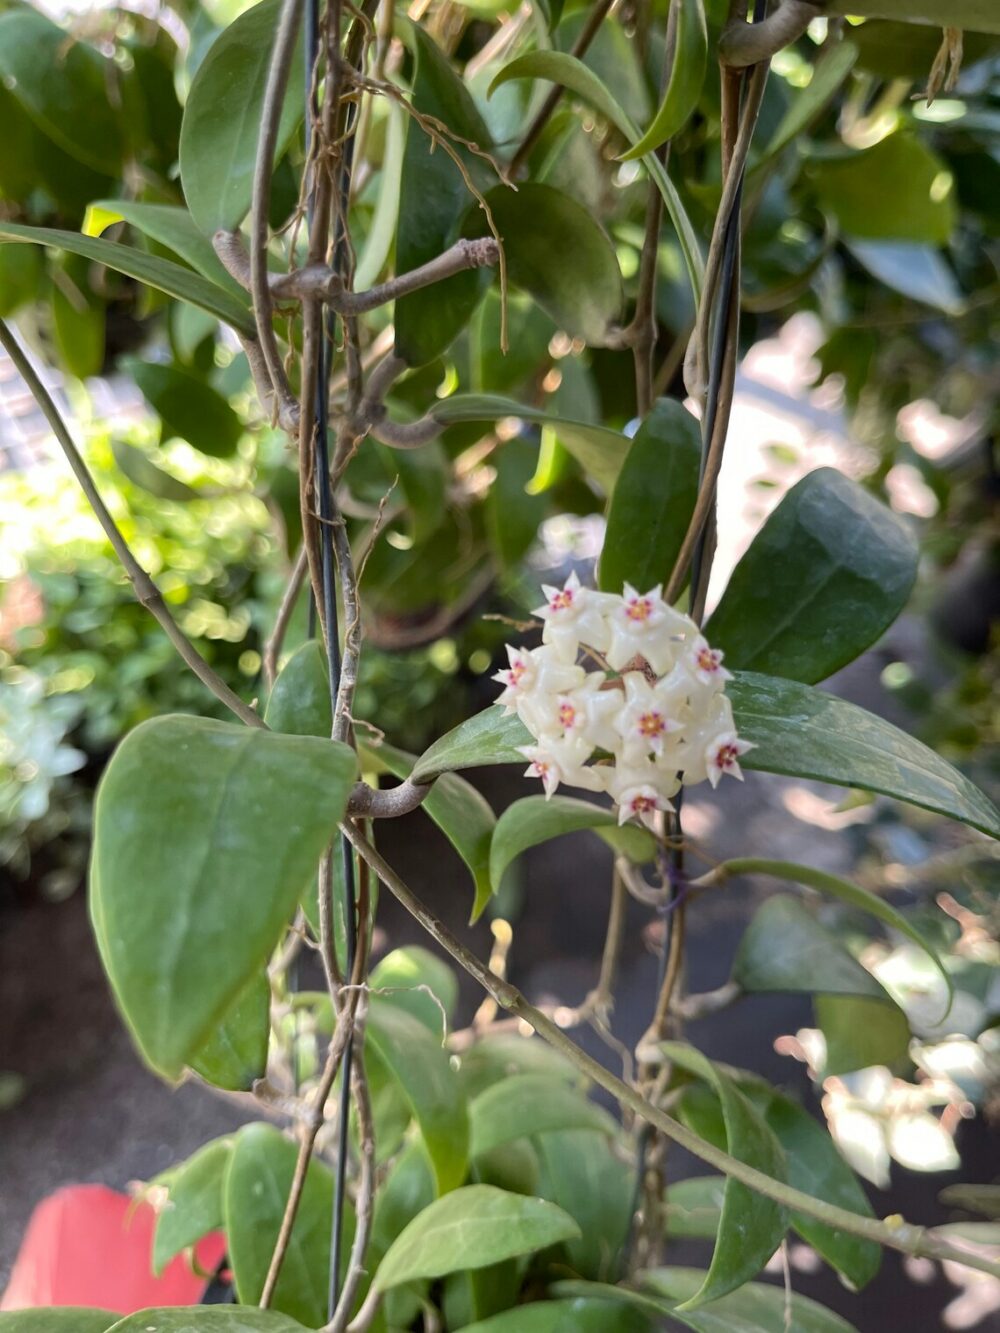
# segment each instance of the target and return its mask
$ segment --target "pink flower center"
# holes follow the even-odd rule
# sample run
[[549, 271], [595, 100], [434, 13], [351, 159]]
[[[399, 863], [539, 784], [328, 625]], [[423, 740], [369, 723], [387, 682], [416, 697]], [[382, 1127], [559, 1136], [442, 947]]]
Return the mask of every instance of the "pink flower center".
[[666, 722], [662, 714], [656, 711], [640, 714], [638, 721], [638, 730], [643, 737], [653, 739], [663, 734], [666, 728]]
[[560, 725], [565, 729], [571, 729], [575, 724], [577, 716], [577, 710], [570, 702], [563, 702], [560, 706], [558, 712], [558, 717]]
[[737, 763], [740, 752], [738, 746], [734, 743], [728, 743], [719, 747], [715, 756], [715, 766], [720, 770], [725, 771]]
[[527, 670], [527, 663], [522, 659], [516, 659], [511, 665], [507, 673], [507, 681], [510, 686], [517, 686]]
[[722, 652], [705, 647], [699, 650], [696, 660], [699, 669], [707, 673], [714, 673], [720, 669], [722, 658]]
[[637, 597], [629, 600], [626, 606], [626, 617], [635, 623], [644, 623], [651, 617], [653, 610], [653, 603], [648, 597]]
[[543, 780], [549, 774], [551, 765], [544, 761], [538, 760], [534, 760], [531, 765], [532, 775]]
[[557, 612], [571, 608], [573, 604], [574, 596], [572, 589], [566, 589], [555, 592], [550, 600], [549, 605], [550, 610]]
[[647, 795], [638, 795], [633, 797], [630, 803], [630, 808], [633, 814], [638, 815], [655, 811], [658, 808], [656, 799]]

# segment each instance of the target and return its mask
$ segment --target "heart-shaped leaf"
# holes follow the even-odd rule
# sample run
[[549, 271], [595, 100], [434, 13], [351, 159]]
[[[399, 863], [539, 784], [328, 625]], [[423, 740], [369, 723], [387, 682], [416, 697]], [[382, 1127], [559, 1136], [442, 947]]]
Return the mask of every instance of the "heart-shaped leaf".
[[[726, 1183], [718, 1233], [710, 1267], [701, 1285], [685, 1298], [684, 1308], [694, 1310], [742, 1286], [766, 1264], [780, 1244], [788, 1224], [787, 1210], [730, 1177]], [[780, 1146], [761, 1116], [730, 1079], [693, 1047], [675, 1041], [660, 1044], [667, 1059], [709, 1084], [719, 1098], [725, 1129], [727, 1151], [744, 1163], [751, 1164], [773, 1178], [785, 1180], [785, 1158]]]
[[638, 863], [652, 860], [655, 854], [655, 841], [647, 831], [634, 825], [619, 825], [615, 814], [589, 802], [569, 797], [531, 796], [513, 803], [498, 819], [490, 850], [490, 876], [495, 892], [499, 887], [504, 873], [513, 860], [525, 850], [548, 840], [584, 829], [592, 830], [617, 852]]
[[579, 1235], [577, 1224], [561, 1209], [547, 1201], [507, 1192], [488, 1185], [472, 1185], [457, 1189], [434, 1202], [409, 1223], [392, 1244], [375, 1273], [373, 1286], [382, 1291], [406, 1282], [486, 1267], [516, 1256], [528, 1254]]
[[[253, 176], [267, 79], [281, 0], [261, 0], [230, 23], [215, 41], [197, 70], [185, 106], [180, 138], [180, 168], [185, 197], [194, 220], [203, 233], [209, 237], [218, 229], [236, 229], [250, 208]], [[293, 57], [277, 134], [275, 160], [280, 157], [302, 119], [305, 99], [304, 57], [300, 48]]]
[[659, 399], [634, 437], [611, 495], [605, 538], [599, 565], [599, 587], [620, 594], [626, 582], [643, 591], [668, 581], [693, 510], [698, 488], [701, 453], [700, 427], [694, 417], [676, 399]]
[[170, 1174], [167, 1201], [158, 1212], [154, 1239], [152, 1261], [153, 1272], [158, 1276], [170, 1260], [209, 1233], [224, 1225], [223, 1184], [232, 1149], [232, 1138], [223, 1138], [207, 1144]]
[[857, 484], [832, 468], [822, 468], [805, 476], [784, 496], [739, 562], [705, 631], [711, 643], [726, 652], [727, 665], [811, 683], [818, 682], [853, 660], [882, 634], [905, 606], [916, 575], [918, 554], [916, 540], [908, 525]]
[[323, 647], [314, 638], [302, 644], [292, 655], [279, 672], [266, 706], [265, 721], [272, 730], [295, 735], [326, 737], [331, 735], [333, 711], [326, 656]]
[[273, 949], [344, 810], [357, 765], [353, 751], [332, 741], [288, 736], [207, 719], [169, 715], [143, 723], [125, 738], [107, 767], [97, 793], [91, 873], [92, 916], [103, 962], [121, 1009], [147, 1062], [171, 1079], [198, 1054], [213, 1029]]

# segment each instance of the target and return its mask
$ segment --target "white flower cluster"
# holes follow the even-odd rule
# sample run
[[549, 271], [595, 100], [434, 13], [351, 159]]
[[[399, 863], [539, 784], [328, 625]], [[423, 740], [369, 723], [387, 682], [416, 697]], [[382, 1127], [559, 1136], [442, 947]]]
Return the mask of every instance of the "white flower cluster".
[[[619, 824], [635, 816], [652, 825], [655, 811], [669, 811], [678, 788], [708, 779], [714, 788], [725, 773], [742, 779], [738, 758], [752, 746], [738, 737], [724, 684], [731, 676], [722, 666], [722, 653], [710, 647], [693, 621], [664, 602], [659, 586], [642, 595], [626, 583], [623, 596], [583, 588], [574, 573], [562, 588], [542, 587], [548, 602], [534, 613], [544, 621], [542, 646], [527, 651], [507, 646], [510, 667], [494, 676], [505, 688], [496, 702], [520, 717], [537, 742], [520, 750], [530, 762], [527, 774], [541, 779], [548, 797], [563, 783], [590, 791], [609, 793], [619, 808]], [[600, 669], [589, 669], [578, 660], [582, 650]]]

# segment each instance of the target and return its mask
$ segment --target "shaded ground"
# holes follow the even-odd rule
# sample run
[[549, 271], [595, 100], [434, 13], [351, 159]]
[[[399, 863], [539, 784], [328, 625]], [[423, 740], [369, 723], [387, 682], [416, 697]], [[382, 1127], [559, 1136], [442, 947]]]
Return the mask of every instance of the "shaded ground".
[[[147, 1178], [244, 1119], [241, 1110], [191, 1085], [170, 1091], [140, 1067], [111, 1004], [91, 939], [82, 893], [62, 905], [37, 905], [5, 913], [0, 923], [0, 1066], [25, 1078], [25, 1095], [0, 1117], [0, 1289], [31, 1209], [44, 1194], [69, 1181], [99, 1181], [122, 1189], [130, 1180]], [[537, 848], [523, 859], [521, 881], [523, 898], [510, 967], [511, 979], [535, 999], [577, 1003], [593, 985], [604, 932], [610, 857], [602, 844], [586, 836]], [[848, 871], [858, 844], [854, 830], [831, 832], [793, 817], [789, 782], [750, 774], [746, 786], [726, 785], [721, 799], [697, 792], [689, 807], [689, 828], [720, 858], [750, 849]], [[774, 1052], [774, 1037], [812, 1023], [808, 1001], [785, 997], [759, 997], [691, 1027], [690, 1037], [714, 1058], [750, 1067], [816, 1106], [802, 1066]], [[922, 1330], [941, 1328], [940, 1312], [956, 1291], [939, 1276], [919, 1287], [903, 1273], [899, 1256], [888, 1255], [878, 1278], [857, 1298], [845, 1292], [830, 1272], [793, 1272], [795, 1288], [841, 1311], [864, 1333], [900, 1327]], [[482, 956], [489, 951], [486, 925], [467, 931], [468, 891], [464, 871], [439, 832], [418, 814], [387, 826], [382, 842], [387, 856], [448, 924], [465, 935]], [[749, 911], [764, 889], [746, 885], [700, 899], [689, 915], [689, 972], [692, 989], [706, 989], [723, 983]], [[647, 1026], [657, 967], [644, 936], [650, 915], [632, 903], [615, 1015], [616, 1032], [630, 1046]], [[960, 1174], [926, 1176], [894, 1168], [893, 1189], [872, 1199], [880, 1215], [898, 1211], [917, 1223], [945, 1221], [935, 1195]], [[991, 1179], [996, 1160], [981, 1120], [964, 1125], [959, 1144], [966, 1179]], [[876, 651], [837, 680], [838, 690], [871, 706], [885, 703], [875, 684], [883, 657]], [[425, 938], [414, 922], [385, 894], [378, 918], [388, 947]], [[482, 789], [498, 811], [525, 792], [519, 777], [507, 770], [486, 770], [480, 775]], [[460, 1021], [470, 1016], [481, 997], [463, 977]], [[672, 1158], [676, 1175], [696, 1174], [698, 1165], [678, 1150]], [[676, 1251], [678, 1262], [705, 1262], [705, 1251], [688, 1245]], [[603, 1060], [610, 1054], [591, 1034], [583, 1040]]]

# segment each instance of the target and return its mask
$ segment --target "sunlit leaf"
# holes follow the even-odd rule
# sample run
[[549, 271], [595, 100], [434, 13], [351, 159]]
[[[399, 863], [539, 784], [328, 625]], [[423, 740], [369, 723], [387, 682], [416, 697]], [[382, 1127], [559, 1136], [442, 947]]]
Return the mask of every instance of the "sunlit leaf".
[[154, 1239], [152, 1261], [153, 1272], [158, 1275], [171, 1259], [212, 1231], [221, 1228], [224, 1222], [223, 1183], [232, 1147], [232, 1139], [224, 1138], [209, 1142], [171, 1174], [167, 1201], [158, 1212]]
[[653, 151], [674, 137], [683, 127], [697, 106], [705, 76], [708, 50], [708, 37], [703, 0], [678, 0], [678, 13], [673, 61], [665, 95], [650, 126], [642, 137], [622, 158], [627, 161]]

